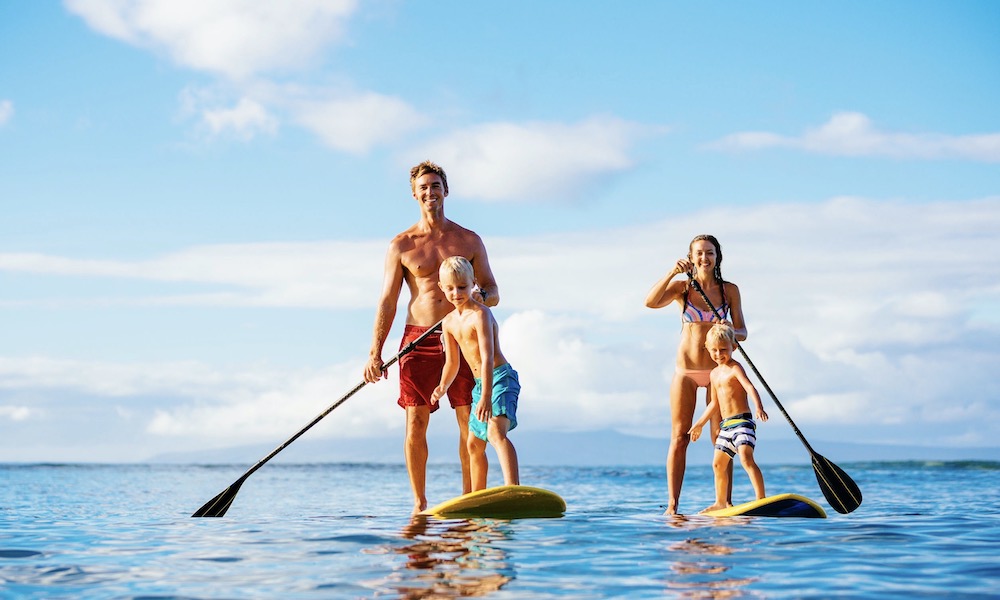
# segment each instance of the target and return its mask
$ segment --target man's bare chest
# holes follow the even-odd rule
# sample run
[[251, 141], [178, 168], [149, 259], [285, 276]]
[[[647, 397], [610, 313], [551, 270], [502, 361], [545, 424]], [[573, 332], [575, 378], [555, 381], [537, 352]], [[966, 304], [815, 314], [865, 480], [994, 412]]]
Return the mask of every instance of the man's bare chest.
[[444, 242], [417, 247], [401, 254], [401, 262], [405, 269], [419, 278], [435, 276], [442, 262], [448, 257], [458, 255], [468, 257], [461, 244]]

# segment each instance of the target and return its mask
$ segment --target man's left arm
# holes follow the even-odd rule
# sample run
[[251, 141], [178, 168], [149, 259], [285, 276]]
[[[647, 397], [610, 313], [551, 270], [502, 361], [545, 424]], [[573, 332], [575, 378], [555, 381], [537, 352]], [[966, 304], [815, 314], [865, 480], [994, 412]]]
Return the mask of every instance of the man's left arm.
[[475, 277], [483, 303], [490, 307], [498, 306], [499, 301], [499, 292], [498, 287], [490, 266], [485, 246], [480, 237], [475, 234], [475, 249], [471, 258]]

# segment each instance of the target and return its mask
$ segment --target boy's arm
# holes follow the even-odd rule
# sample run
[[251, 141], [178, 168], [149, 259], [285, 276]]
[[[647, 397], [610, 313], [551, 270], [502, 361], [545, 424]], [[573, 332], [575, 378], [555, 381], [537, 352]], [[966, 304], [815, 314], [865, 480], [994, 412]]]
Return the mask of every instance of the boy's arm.
[[439, 384], [432, 393], [430, 401], [432, 405], [436, 405], [441, 397], [445, 394], [457, 375], [459, 365], [458, 352], [460, 352], [457, 341], [450, 332], [447, 326], [447, 317], [442, 325], [442, 332], [441, 337], [442, 345], [445, 351], [445, 363], [441, 375], [441, 379]]
[[688, 432], [691, 437], [691, 441], [696, 441], [700, 438], [703, 427], [708, 421], [718, 405], [718, 400], [714, 396], [713, 398], [703, 413], [699, 418], [692, 426]]
[[475, 407], [476, 418], [485, 423], [492, 417], [493, 373], [495, 359], [494, 354], [495, 343], [492, 322], [492, 317], [488, 308], [484, 308], [475, 326], [477, 330], [477, 335], [480, 357], [480, 373], [482, 394], [478, 403]]
[[737, 378], [752, 401], [756, 410], [756, 416], [759, 421], [764, 422], [768, 421], [768, 415], [764, 410], [760, 396], [755, 387], [750, 380], [742, 366], [737, 363], [738, 368], [736, 371]]

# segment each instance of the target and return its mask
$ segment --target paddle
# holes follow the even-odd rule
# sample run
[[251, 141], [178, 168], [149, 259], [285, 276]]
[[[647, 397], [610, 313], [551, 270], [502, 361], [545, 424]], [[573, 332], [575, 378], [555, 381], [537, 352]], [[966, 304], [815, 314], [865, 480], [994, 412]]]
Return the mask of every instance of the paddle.
[[[788, 414], [770, 387], [761, 375], [741, 345], [737, 341], [736, 346], [744, 358], [773, 400], [811, 456], [813, 467], [820, 487], [826, 499], [835, 510], [842, 514], [847, 514], [857, 509], [862, 501], [862, 493], [857, 485], [846, 472], [814, 450]], [[715, 307], [703, 289], [695, 278], [689, 274], [689, 280], [715, 315], [724, 320], [723, 316]]]
[[[191, 517], [220, 517], [224, 516], [238, 493], [241, 486], [252, 474], [330, 413], [366, 385], [367, 381], [363, 380], [361, 382], [322, 412], [301, 429], [250, 468], [232, 484], [196, 511]], [[383, 365], [383, 370], [387, 369], [405, 355], [411, 351], [428, 336], [439, 328], [442, 322], [440, 321], [400, 350], [393, 358]]]

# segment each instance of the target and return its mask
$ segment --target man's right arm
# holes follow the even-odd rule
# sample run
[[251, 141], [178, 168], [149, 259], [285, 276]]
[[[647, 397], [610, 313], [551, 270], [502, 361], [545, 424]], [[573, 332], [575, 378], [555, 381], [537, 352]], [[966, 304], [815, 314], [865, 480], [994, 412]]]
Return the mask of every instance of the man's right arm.
[[403, 269], [397, 245], [393, 242], [390, 246], [385, 259], [383, 286], [374, 321], [372, 345], [364, 376], [367, 383], [374, 383], [384, 377], [382, 355], [383, 346], [392, 326], [403, 281]]

